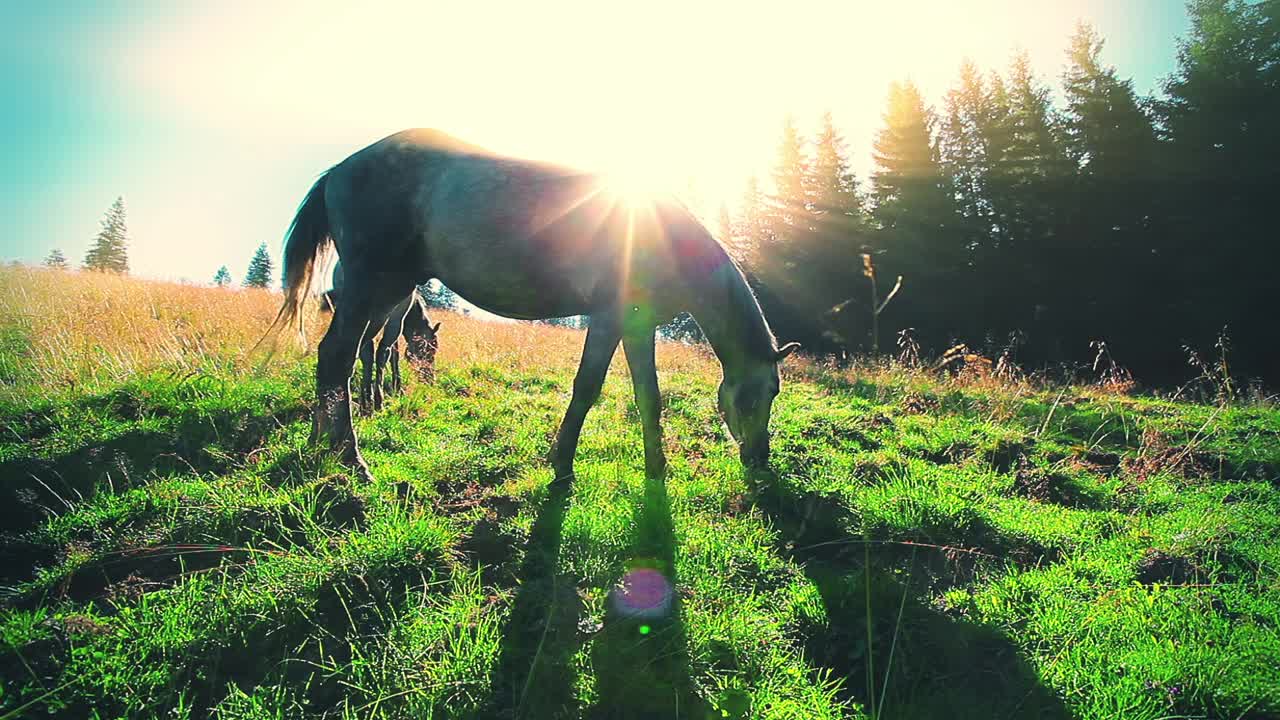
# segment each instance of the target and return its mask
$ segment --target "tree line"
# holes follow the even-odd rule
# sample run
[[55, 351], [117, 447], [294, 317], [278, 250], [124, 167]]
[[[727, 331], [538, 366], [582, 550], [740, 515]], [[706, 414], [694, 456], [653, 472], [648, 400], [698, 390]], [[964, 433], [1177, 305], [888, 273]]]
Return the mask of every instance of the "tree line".
[[[966, 61], [940, 107], [930, 107], [910, 81], [891, 84], [881, 127], [871, 145], [874, 168], [865, 180], [853, 173], [846, 144], [828, 113], [810, 140], [788, 119], [769, 179], [749, 178], [736, 216], [721, 206], [717, 233], [744, 267], [777, 334], [819, 353], [877, 352], [901, 342], [937, 355], [962, 343], [993, 357], [1004, 353], [1025, 366], [1073, 367], [1093, 361], [1101, 341], [1145, 383], [1175, 383], [1187, 375], [1186, 353], [1215, 347], [1235, 374], [1280, 382], [1280, 339], [1273, 327], [1280, 246], [1269, 214], [1280, 176], [1280, 0], [1190, 0], [1191, 32], [1180, 41], [1176, 66], [1157, 96], [1141, 97], [1130, 80], [1103, 60], [1104, 40], [1087, 23], [1076, 26], [1060, 77], [1060, 99], [1020, 52], [1005, 69], [985, 71]], [[124, 200], [116, 199], [84, 261], [85, 269], [128, 272]], [[256, 251], [243, 281], [246, 287], [269, 287], [274, 271], [264, 243]], [[697, 339], [697, 325], [684, 315], [663, 331], [672, 337]], [[452, 292], [437, 284], [421, 288], [432, 306], [454, 306]], [[45, 263], [65, 267], [67, 259], [55, 249]], [[225, 265], [213, 279], [221, 287], [232, 283]]]
[[[1176, 68], [1157, 97], [1139, 97], [1131, 81], [1103, 60], [1104, 41], [1090, 25], [1080, 24], [1072, 35], [1061, 79], [1061, 102], [1020, 52], [1003, 71], [983, 71], [966, 60], [938, 109], [928, 106], [912, 82], [893, 83], [872, 149], [874, 169], [865, 183], [851, 171], [847, 149], [828, 114], [807, 143], [791, 119], [785, 124], [768, 189], [756, 179], [749, 180], [736, 218], [720, 209], [720, 236], [742, 262], [780, 339], [800, 341], [814, 351], [840, 353], [890, 346], [900, 333], [937, 355], [961, 342], [994, 356], [1006, 351], [1026, 366], [1059, 366], [1091, 362], [1098, 341], [1105, 341], [1116, 359], [1150, 384], [1175, 383], [1187, 374], [1186, 350], [1211, 348], [1226, 329], [1234, 372], [1280, 381], [1279, 345], [1274, 323], [1280, 241], [1270, 219], [1280, 158], [1280, 1], [1194, 0], [1188, 4], [1192, 30], [1180, 41]], [[903, 278], [900, 292], [883, 305], [897, 275]], [[881, 337], [871, 337], [877, 319]]]
[[[123, 198], [119, 196], [105, 214], [101, 223], [102, 227], [87, 251], [81, 267], [85, 270], [121, 274], [129, 273], [127, 218]], [[265, 242], [258, 247], [250, 261], [243, 283], [245, 288], [269, 288], [275, 270]], [[64, 253], [55, 247], [42, 261], [45, 266], [58, 269], [67, 269], [69, 265]], [[219, 287], [227, 287], [233, 282], [227, 265], [223, 265], [214, 273], [213, 284]]]

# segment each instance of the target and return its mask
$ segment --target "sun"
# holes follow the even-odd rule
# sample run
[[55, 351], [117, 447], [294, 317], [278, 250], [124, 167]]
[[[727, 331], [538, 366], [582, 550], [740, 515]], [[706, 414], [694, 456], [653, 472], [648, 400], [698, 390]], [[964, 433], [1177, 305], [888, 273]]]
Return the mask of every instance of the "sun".
[[642, 173], [609, 171], [604, 174], [604, 187], [606, 192], [628, 206], [637, 207], [651, 204], [660, 196], [671, 194], [670, 183], [665, 179]]

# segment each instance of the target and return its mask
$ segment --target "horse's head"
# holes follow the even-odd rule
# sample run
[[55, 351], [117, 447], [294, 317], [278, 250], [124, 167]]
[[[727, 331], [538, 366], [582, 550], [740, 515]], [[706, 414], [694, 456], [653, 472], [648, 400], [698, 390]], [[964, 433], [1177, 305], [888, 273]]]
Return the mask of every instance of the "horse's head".
[[[431, 325], [425, 314], [415, 316], [411, 313], [406, 319], [403, 331], [406, 342], [406, 357], [423, 381], [430, 382], [434, 380], [434, 371], [435, 357], [439, 347], [438, 332], [441, 322]], [[414, 321], [410, 316], [421, 319]]]
[[767, 464], [769, 453], [768, 427], [772, 403], [780, 389], [779, 363], [799, 347], [798, 343], [790, 343], [775, 351], [772, 358], [758, 358], [736, 366], [733, 372], [727, 372], [719, 388], [718, 397], [719, 410], [733, 438], [739, 445], [741, 462], [751, 468], [764, 468]]

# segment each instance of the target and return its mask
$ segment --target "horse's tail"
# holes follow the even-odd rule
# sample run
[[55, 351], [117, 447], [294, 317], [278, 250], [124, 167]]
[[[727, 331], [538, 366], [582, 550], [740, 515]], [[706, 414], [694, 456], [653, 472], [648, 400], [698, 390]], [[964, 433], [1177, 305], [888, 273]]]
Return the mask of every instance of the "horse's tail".
[[303, 308], [311, 283], [317, 258], [332, 244], [325, 198], [326, 171], [314, 184], [300, 206], [290, 226], [285, 244], [283, 266], [285, 293], [284, 303], [268, 331], [268, 335], [290, 325], [296, 325], [299, 335], [303, 334]]

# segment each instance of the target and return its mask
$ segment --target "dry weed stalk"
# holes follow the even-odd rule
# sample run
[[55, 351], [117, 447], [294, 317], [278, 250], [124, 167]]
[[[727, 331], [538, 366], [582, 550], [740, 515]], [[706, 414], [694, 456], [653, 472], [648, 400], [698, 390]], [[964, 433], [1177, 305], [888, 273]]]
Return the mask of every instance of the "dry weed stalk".
[[872, 349], [873, 356], [879, 356], [879, 316], [902, 287], [903, 277], [899, 275], [894, 286], [885, 298], [881, 301], [878, 294], [876, 272], [870, 253], [862, 253], [861, 257], [863, 264], [863, 275], [870, 279], [871, 297]]

